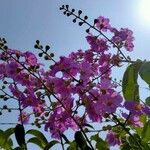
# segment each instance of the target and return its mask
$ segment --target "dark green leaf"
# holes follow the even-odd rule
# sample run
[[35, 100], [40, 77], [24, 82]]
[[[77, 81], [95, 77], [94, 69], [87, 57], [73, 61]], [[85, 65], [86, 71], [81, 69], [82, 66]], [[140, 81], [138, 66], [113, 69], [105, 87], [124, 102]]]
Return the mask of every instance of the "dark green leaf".
[[150, 106], [150, 97], [147, 97], [145, 101], [148, 106]]
[[128, 143], [124, 143], [121, 147], [121, 150], [132, 150], [132, 149]]
[[4, 131], [2, 130], [0, 130], [0, 146], [1, 148], [4, 143], [5, 141], [4, 135]]
[[142, 139], [145, 143], [146, 142], [150, 141], [150, 121], [148, 121], [144, 126], [142, 133]]
[[141, 144], [144, 149], [145, 150], [150, 150], [150, 148], [147, 142], [142, 141]]
[[40, 138], [34, 137], [30, 138], [27, 142], [28, 143], [32, 143], [38, 146], [42, 149], [44, 149], [45, 145], [42, 144]]
[[106, 142], [102, 139], [100, 138], [98, 134], [91, 136], [91, 140], [94, 140], [96, 143], [96, 148], [99, 150], [109, 150], [109, 148], [107, 144], [107, 142]]
[[84, 124], [84, 126], [86, 126], [93, 129], [95, 128], [91, 125], [89, 124]]
[[135, 101], [139, 101], [139, 86], [137, 82], [138, 76], [138, 72], [142, 63], [141, 61], [137, 61], [137, 62], [128, 66], [123, 76], [122, 85], [122, 87], [123, 95], [126, 101], [134, 100]]
[[68, 146], [67, 150], [78, 150], [77, 145], [75, 141], [71, 142], [70, 141], [69, 148]]
[[5, 131], [0, 130], [0, 147], [2, 148], [11, 150], [12, 149], [13, 143], [11, 139], [10, 140], [10, 136], [14, 133], [14, 128], [10, 128]]
[[48, 150], [53, 146], [59, 143], [58, 141], [54, 140], [50, 142], [44, 147], [44, 150]]
[[24, 148], [22, 147], [17, 147], [12, 150], [24, 150]]
[[67, 137], [63, 134], [61, 134], [62, 138], [64, 139], [67, 144], [71, 143], [70, 142]]
[[19, 146], [23, 147], [21, 146], [25, 145], [25, 133], [24, 126], [20, 124], [17, 124], [15, 128], [15, 135], [17, 142], [19, 145]]
[[139, 74], [142, 79], [148, 84], [150, 85], [150, 62], [145, 62], [141, 67], [139, 71]]
[[33, 129], [29, 130], [25, 133], [27, 134], [30, 134], [35, 136], [36, 137], [40, 139], [44, 146], [45, 145], [48, 143], [48, 142], [46, 138], [43, 133], [37, 130]]
[[[144, 125], [146, 123], [147, 117], [146, 115], [142, 115], [140, 116], [140, 120]], [[141, 136], [143, 128], [139, 127], [135, 127], [136, 133], [140, 136]]]
[[77, 131], [75, 134], [75, 140], [77, 144], [80, 148], [82, 150], [91, 150], [91, 149], [87, 144], [85, 139], [80, 131]]

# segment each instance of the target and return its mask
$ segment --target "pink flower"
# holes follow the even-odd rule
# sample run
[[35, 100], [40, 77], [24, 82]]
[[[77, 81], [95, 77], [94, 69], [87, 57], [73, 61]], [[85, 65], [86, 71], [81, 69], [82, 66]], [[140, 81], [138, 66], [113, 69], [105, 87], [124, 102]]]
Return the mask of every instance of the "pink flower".
[[11, 63], [6, 64], [6, 73], [7, 77], [14, 78], [18, 75], [19, 71], [18, 73], [19, 67], [19, 66], [17, 62], [13, 61], [9, 62]]
[[20, 123], [27, 124], [29, 121], [29, 116], [31, 115], [27, 114], [29, 113], [23, 112], [22, 111], [21, 116], [19, 116], [18, 120]]
[[133, 43], [134, 37], [133, 36], [133, 32], [127, 28], [121, 28], [119, 32], [118, 30], [114, 28], [110, 31], [114, 33], [114, 36], [112, 37], [112, 41], [121, 47], [124, 46], [127, 51], [132, 51], [134, 46]]
[[109, 23], [109, 19], [107, 18], [102, 17], [104, 16], [99, 16], [97, 19], [96, 27], [101, 31], [105, 32], [112, 27], [111, 26]]
[[130, 111], [133, 115], [139, 115], [143, 114], [143, 107], [144, 109], [143, 105], [138, 102], [134, 101], [126, 101], [124, 104], [125, 108]]
[[103, 39], [104, 38], [99, 38], [99, 39], [96, 37], [92, 35], [90, 35], [86, 37], [87, 41], [90, 45], [91, 49], [93, 52], [100, 53], [108, 50], [109, 46], [107, 44], [107, 40]]
[[107, 135], [106, 140], [110, 146], [120, 145], [121, 144], [121, 140], [117, 134], [111, 131], [109, 131]]
[[128, 117], [127, 123], [132, 125], [136, 127], [143, 127], [144, 126], [142, 122], [140, 121], [140, 117], [136, 115], [131, 114], [130, 117], [128, 114], [124, 113], [122, 113], [122, 115], [126, 120]]
[[117, 108], [120, 107], [122, 107], [121, 102], [122, 102], [122, 98], [120, 94], [116, 92], [112, 89], [108, 89], [106, 93], [107, 94], [102, 94], [99, 98], [99, 100], [97, 104], [97, 106], [100, 106], [102, 108], [103, 114], [108, 113], [115, 113]]
[[57, 107], [59, 108], [55, 108], [53, 112], [54, 113], [51, 113], [47, 123], [45, 125], [45, 130], [47, 131], [49, 130], [52, 135], [53, 139], [54, 138], [60, 139], [60, 134], [61, 134], [67, 130], [69, 128], [74, 129], [74, 130], [78, 129], [77, 125], [76, 124], [72, 118], [70, 117], [70, 113], [69, 113], [62, 109], [64, 108], [61, 107]]
[[130, 111], [133, 115], [139, 115], [137, 116], [144, 114], [145, 114], [149, 115], [150, 113], [150, 107], [146, 106], [148, 105], [142, 104], [140, 102], [132, 101], [126, 101], [124, 104], [125, 108]]
[[37, 60], [36, 56], [32, 53], [28, 51], [24, 53], [24, 54], [26, 61], [27, 64], [33, 66], [37, 66], [38, 64], [37, 65]]
[[44, 110], [44, 105], [40, 104], [38, 104], [34, 107], [33, 108], [33, 112], [39, 115], [43, 114]]
[[3, 63], [1, 63], [0, 66], [0, 79], [3, 79], [4, 78], [6, 74], [6, 70], [5, 66], [7, 66]]

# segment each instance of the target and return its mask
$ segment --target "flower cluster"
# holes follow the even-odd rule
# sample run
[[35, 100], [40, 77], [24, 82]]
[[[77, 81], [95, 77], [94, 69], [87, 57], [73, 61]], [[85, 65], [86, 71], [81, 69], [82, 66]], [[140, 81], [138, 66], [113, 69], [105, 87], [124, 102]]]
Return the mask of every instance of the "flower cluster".
[[[82, 128], [91, 121], [94, 122], [104, 122], [107, 120], [115, 121], [112, 114], [116, 114], [119, 108], [125, 108], [130, 111], [131, 114], [128, 118], [128, 114], [124, 113], [121, 115], [135, 126], [142, 126], [139, 120], [139, 116], [143, 114], [150, 114], [150, 109], [146, 106], [138, 103], [132, 102], [123, 103], [123, 99], [120, 93], [116, 91], [117, 85], [111, 80], [112, 66], [120, 67], [121, 61], [121, 56], [118, 52], [114, 53], [110, 51], [112, 43], [120, 49], [123, 47], [128, 51], [132, 51], [134, 46], [133, 41], [132, 31], [126, 28], [118, 30], [110, 25], [108, 17], [107, 19], [101, 16], [97, 18], [95, 26], [101, 32], [109, 32], [113, 34], [111, 40], [101, 37], [94, 36], [91, 32], [87, 35], [86, 39], [90, 48], [84, 51], [80, 49], [76, 52], [72, 52], [68, 57], [61, 56], [59, 61], [53, 63], [48, 70], [44, 70], [43, 65], [39, 63], [37, 57], [32, 53], [28, 51], [24, 52], [8, 49], [7, 51], [3, 51], [0, 55], [2, 62], [0, 65], [0, 79], [3, 81], [9, 80], [8, 87], [14, 98], [18, 100], [23, 110], [30, 108], [31, 114], [23, 112], [19, 119], [26, 123], [29, 119], [28, 117], [33, 114], [35, 115], [35, 124], [38, 125], [44, 124], [46, 131], [50, 131], [53, 138], [60, 138], [60, 135], [70, 128], [74, 130], [79, 130], [82, 126]], [[121, 140], [116, 133], [110, 130], [107, 135], [106, 140], [112, 147], [117, 144], [121, 144]], [[84, 108], [81, 112], [80, 108]]]

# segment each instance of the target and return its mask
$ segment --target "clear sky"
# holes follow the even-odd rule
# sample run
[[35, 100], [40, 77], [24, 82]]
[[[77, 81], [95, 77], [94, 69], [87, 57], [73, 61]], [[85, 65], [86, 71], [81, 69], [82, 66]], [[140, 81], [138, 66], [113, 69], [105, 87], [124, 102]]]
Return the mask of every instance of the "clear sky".
[[[129, 54], [134, 60], [138, 58], [150, 60], [149, 46], [150, 42], [150, 22], [144, 20], [140, 13], [140, 7], [139, 5], [141, 0], [78, 0], [0, 0], [0, 37], [4, 37], [8, 42], [8, 46], [13, 49], [26, 50], [37, 51], [33, 48], [35, 43], [38, 38], [43, 44], [51, 44], [51, 50], [55, 53], [56, 57], [69, 54], [71, 51], [75, 51], [81, 48], [85, 50], [88, 46], [85, 39], [86, 34], [85, 32], [86, 26], [80, 27], [76, 24], [72, 23], [71, 17], [68, 18], [61, 13], [63, 12], [59, 10], [59, 7], [64, 4], [69, 4], [70, 8], [74, 8], [77, 10], [81, 9], [85, 15], [89, 15], [89, 22], [93, 23], [93, 19], [101, 15], [110, 18], [111, 24], [119, 28], [123, 27], [127, 27], [133, 30], [135, 38], [135, 48], [133, 52]], [[4, 116], [0, 121], [5, 123]]]

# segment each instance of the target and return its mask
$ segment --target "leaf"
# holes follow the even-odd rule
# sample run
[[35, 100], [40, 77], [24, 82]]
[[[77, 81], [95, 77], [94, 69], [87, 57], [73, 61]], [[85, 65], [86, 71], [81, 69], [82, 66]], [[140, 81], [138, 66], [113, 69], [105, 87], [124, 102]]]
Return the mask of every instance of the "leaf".
[[146, 122], [146, 124], [144, 126], [142, 133], [142, 139], [145, 143], [146, 142], [150, 141], [150, 121]]
[[3, 130], [0, 130], [0, 147], [2, 147], [2, 145], [3, 145], [5, 141], [4, 134], [5, 134]]
[[[141, 115], [140, 118], [140, 123], [141, 121], [144, 125], [146, 123], [147, 117], [146, 115]], [[141, 136], [143, 128], [139, 127], [135, 127], [136, 133], [140, 136]]]
[[121, 150], [131, 150], [132, 149], [128, 143], [126, 143], [121, 146]]
[[69, 146], [70, 145], [67, 149], [68, 150], [77, 150], [77, 145], [75, 141], [74, 141], [70, 142]]
[[10, 128], [6, 130], [5, 131], [5, 138], [7, 138], [8, 139], [14, 132], [15, 131], [14, 128]]
[[86, 141], [84, 137], [80, 131], [77, 131], [75, 134], [75, 140], [77, 144], [81, 149], [82, 150], [90, 150], [92, 149], [88, 146]]
[[139, 74], [142, 79], [149, 85], [150, 85], [150, 61], [146, 62], [141, 66], [141, 67], [139, 71]]
[[[128, 137], [129, 145], [134, 149], [138, 149], [139, 147], [140, 144], [141, 146], [140, 142], [141, 144], [141, 140], [138, 134], [132, 134], [132, 138], [131, 136]], [[139, 143], [139, 144], [138, 145], [138, 143]]]
[[61, 134], [62, 137], [65, 141], [65, 143], [69, 144], [70, 142], [67, 137], [63, 134]]
[[12, 150], [23, 150], [25, 149], [21, 147], [17, 147]]
[[58, 141], [54, 140], [50, 142], [44, 147], [44, 150], [48, 150], [53, 146], [59, 143]]
[[84, 124], [84, 126], [86, 126], [93, 129], [95, 128], [91, 125], [89, 124]]
[[142, 141], [141, 144], [143, 146], [144, 150], [150, 150], [150, 148], [148, 144], [148, 143]]
[[100, 150], [109, 150], [107, 143], [102, 139], [100, 138], [98, 134], [91, 136], [91, 140], [94, 140], [96, 143], [96, 148]]
[[44, 145], [48, 144], [48, 142], [46, 138], [43, 133], [37, 130], [33, 129], [29, 130], [25, 133], [27, 134], [30, 134], [35, 136], [36, 137], [41, 140], [42, 144]]
[[27, 142], [27, 143], [31, 143], [35, 144], [41, 148], [42, 149], [46, 146], [44, 145], [43, 145], [40, 139], [36, 137], [34, 137], [30, 138]]
[[142, 63], [141, 61], [137, 61], [137, 62], [128, 66], [123, 76], [122, 85], [122, 87], [123, 95], [126, 101], [134, 100], [135, 101], [139, 101], [139, 86], [137, 82], [138, 76], [138, 72]]
[[24, 126], [20, 124], [17, 124], [15, 128], [15, 135], [18, 145], [22, 147], [24, 144], [25, 146], [25, 133]]
[[149, 107], [150, 105], [150, 97], [147, 97], [145, 101], [145, 102]]
[[0, 147], [2, 148], [11, 150], [12, 149], [13, 143], [11, 139], [10, 140], [10, 136], [14, 133], [14, 128], [10, 128], [5, 131], [0, 130]]

